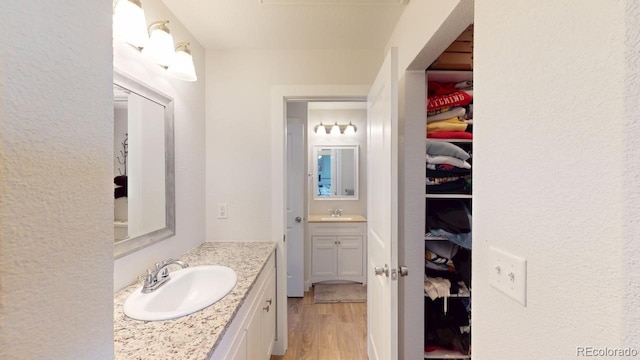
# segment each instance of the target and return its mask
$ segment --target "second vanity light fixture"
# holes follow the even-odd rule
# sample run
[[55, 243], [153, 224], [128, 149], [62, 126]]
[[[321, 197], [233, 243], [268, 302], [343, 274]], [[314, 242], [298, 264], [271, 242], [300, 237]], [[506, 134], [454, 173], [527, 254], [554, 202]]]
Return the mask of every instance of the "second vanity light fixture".
[[335, 135], [343, 134], [348, 135], [355, 134], [357, 131], [357, 127], [350, 122], [347, 124], [339, 124], [335, 121], [334, 125], [329, 126], [325, 126], [321, 121], [320, 124], [315, 126], [314, 129], [315, 133], [321, 135], [328, 135], [326, 134]]
[[174, 47], [173, 38], [167, 25], [169, 20], [152, 22], [147, 29], [143, 8], [139, 0], [116, 0], [113, 18], [114, 36], [121, 39], [139, 49], [142, 53], [167, 70], [169, 74], [179, 79], [187, 81], [196, 81], [197, 77], [188, 42], [182, 42]]

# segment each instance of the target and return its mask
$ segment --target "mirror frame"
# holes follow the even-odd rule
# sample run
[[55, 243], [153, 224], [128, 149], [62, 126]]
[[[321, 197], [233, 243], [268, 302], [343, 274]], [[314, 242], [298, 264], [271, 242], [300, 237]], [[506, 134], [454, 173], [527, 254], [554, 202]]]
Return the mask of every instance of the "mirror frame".
[[114, 68], [113, 79], [113, 84], [135, 93], [149, 100], [164, 106], [165, 140], [165, 203], [166, 207], [165, 212], [165, 227], [148, 233], [114, 243], [114, 258], [117, 259], [175, 235], [176, 220], [175, 219], [175, 171], [174, 148], [174, 99], [131, 77]]
[[[314, 145], [312, 157], [313, 161], [313, 196], [314, 200], [359, 200], [359, 166], [360, 168], [359, 159], [359, 145]], [[318, 181], [316, 181], [318, 174], [318, 160], [317, 158], [319, 149], [345, 149], [354, 150], [354, 162], [355, 172], [354, 176], [355, 184], [354, 195], [350, 196], [339, 196], [335, 195], [327, 196], [318, 196]]]

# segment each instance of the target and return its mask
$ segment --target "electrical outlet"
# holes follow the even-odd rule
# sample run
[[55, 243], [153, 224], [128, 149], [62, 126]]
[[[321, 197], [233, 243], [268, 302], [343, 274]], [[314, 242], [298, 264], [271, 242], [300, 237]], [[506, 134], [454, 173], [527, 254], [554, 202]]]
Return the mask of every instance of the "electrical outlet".
[[489, 280], [490, 284], [526, 307], [526, 259], [513, 255], [490, 246], [489, 265], [490, 263], [489, 274]]
[[227, 205], [226, 203], [218, 203], [217, 206], [218, 211], [217, 212], [217, 218], [220, 219], [226, 219], [228, 218]]

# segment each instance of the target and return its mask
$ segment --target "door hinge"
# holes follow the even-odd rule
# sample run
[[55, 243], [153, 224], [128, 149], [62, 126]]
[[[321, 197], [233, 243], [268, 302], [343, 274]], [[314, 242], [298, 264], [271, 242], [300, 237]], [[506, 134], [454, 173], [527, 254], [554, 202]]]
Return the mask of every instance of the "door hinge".
[[286, 242], [286, 235], [287, 234], [283, 235], [283, 242]]

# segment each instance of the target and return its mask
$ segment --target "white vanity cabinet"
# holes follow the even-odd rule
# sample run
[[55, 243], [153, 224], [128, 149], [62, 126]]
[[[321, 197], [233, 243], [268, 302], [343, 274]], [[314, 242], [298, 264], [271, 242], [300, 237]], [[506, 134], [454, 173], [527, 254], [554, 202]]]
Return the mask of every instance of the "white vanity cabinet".
[[311, 238], [311, 272], [310, 283], [314, 283], [322, 281], [343, 280], [366, 283], [365, 269], [366, 257], [366, 222], [344, 222], [310, 222], [309, 227]]
[[275, 254], [272, 254], [231, 324], [210, 358], [212, 360], [270, 360], [275, 337], [276, 325], [276, 287]]

